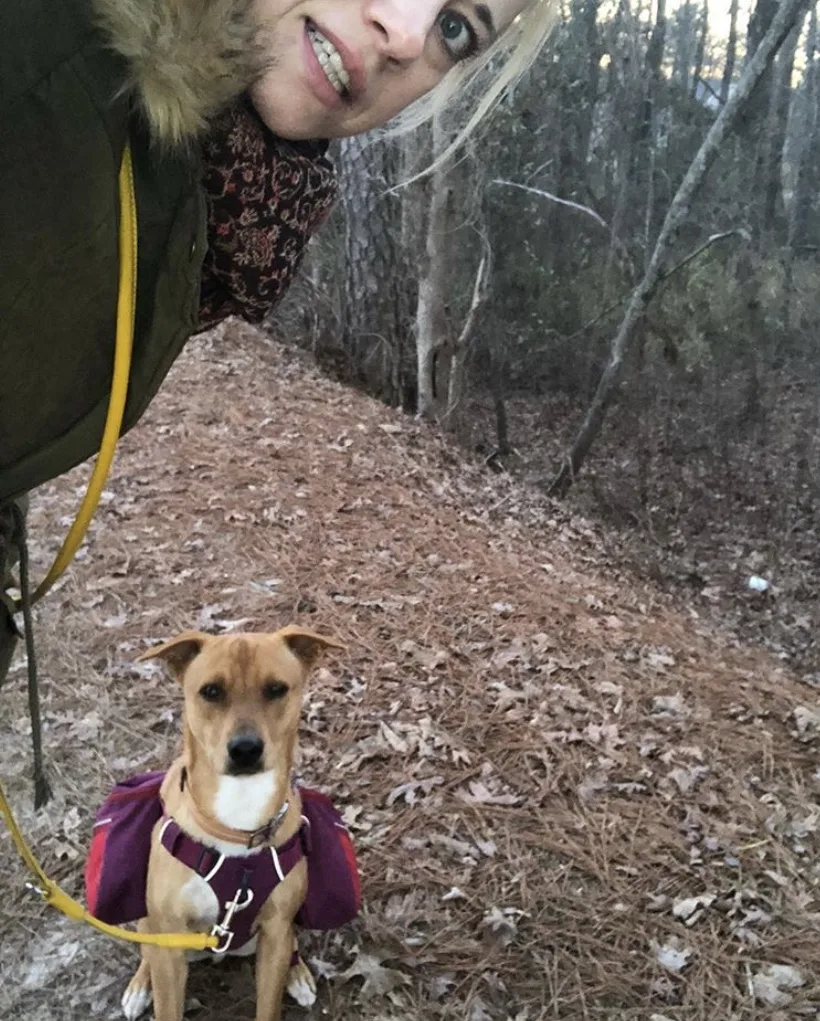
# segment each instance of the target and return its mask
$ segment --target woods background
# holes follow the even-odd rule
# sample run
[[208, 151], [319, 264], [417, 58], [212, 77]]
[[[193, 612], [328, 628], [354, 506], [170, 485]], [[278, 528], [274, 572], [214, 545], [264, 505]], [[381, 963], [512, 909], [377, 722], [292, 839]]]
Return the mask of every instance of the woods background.
[[[310, 251], [308, 271], [275, 320], [279, 335], [310, 347], [326, 368], [381, 399], [437, 423], [495, 470], [515, 471], [563, 496], [573, 481], [577, 505], [618, 526], [643, 569], [725, 606], [727, 616], [758, 631], [810, 678], [820, 681], [817, 622], [820, 381], [818, 377], [818, 183], [820, 147], [817, 10], [807, 2], [718, 0], [698, 2], [569, 0], [562, 5], [552, 45], [458, 161], [406, 186], [448, 146], [458, 114], [401, 137], [352, 139], [337, 150], [345, 187], [335, 218]], [[786, 23], [754, 88], [739, 107], [710, 167], [663, 245], [655, 286], [623, 346], [588, 457], [567, 461], [609, 366], [629, 301], [639, 291], [674, 199], [700, 147], [740, 85], [753, 55], [780, 15]], [[764, 599], [747, 592], [752, 572], [773, 581]]]

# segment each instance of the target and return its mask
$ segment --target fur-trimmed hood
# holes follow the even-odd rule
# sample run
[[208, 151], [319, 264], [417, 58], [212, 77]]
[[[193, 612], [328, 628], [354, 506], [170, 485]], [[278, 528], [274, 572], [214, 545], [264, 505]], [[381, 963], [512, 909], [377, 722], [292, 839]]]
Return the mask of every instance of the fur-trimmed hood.
[[113, 48], [127, 61], [130, 72], [124, 87], [136, 96], [156, 141], [179, 146], [191, 141], [205, 128], [211, 116], [249, 87], [261, 71], [264, 61], [252, 12], [254, 0], [93, 0], [96, 15]]

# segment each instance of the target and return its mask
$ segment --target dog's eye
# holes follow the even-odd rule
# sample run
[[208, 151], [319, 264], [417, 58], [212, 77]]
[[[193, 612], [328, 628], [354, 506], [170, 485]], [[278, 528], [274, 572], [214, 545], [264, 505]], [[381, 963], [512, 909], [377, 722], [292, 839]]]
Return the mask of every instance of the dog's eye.
[[286, 684], [279, 682], [269, 682], [263, 686], [263, 695], [266, 701], [275, 701], [284, 697], [289, 690]]
[[225, 687], [220, 683], [209, 683], [200, 688], [199, 693], [202, 698], [208, 702], [217, 703], [223, 700], [225, 696]]

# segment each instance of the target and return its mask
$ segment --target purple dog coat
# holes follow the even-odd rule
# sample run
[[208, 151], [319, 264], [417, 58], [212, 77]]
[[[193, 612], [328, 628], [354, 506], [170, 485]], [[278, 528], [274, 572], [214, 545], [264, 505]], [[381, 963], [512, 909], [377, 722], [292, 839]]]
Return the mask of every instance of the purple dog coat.
[[[304, 823], [297, 834], [276, 851], [266, 846], [246, 857], [223, 857], [217, 851], [188, 837], [171, 818], [167, 820], [161, 833], [162, 846], [210, 884], [220, 903], [220, 923], [230, 903], [236, 904], [230, 928], [232, 949], [239, 949], [249, 938], [256, 915], [272, 890], [303, 857], [307, 860], [308, 882], [307, 896], [294, 921], [308, 929], [329, 930], [352, 921], [362, 906], [358, 867], [350, 836], [331, 800], [315, 789], [299, 787]], [[143, 773], [116, 785], [98, 811], [85, 871], [86, 901], [93, 916], [112, 925], [145, 918], [147, 873], [153, 828], [164, 815], [159, 793], [164, 773]]]

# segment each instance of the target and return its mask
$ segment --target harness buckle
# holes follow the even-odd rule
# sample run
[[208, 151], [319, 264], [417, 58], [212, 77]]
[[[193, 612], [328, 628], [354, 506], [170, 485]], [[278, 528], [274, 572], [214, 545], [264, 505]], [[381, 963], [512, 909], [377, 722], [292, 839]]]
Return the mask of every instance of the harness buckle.
[[266, 823], [263, 827], [251, 834], [248, 840], [247, 847], [251, 850], [261, 846], [271, 840], [274, 835], [283, 821], [289, 809], [289, 802], [285, 801], [275, 816]]

